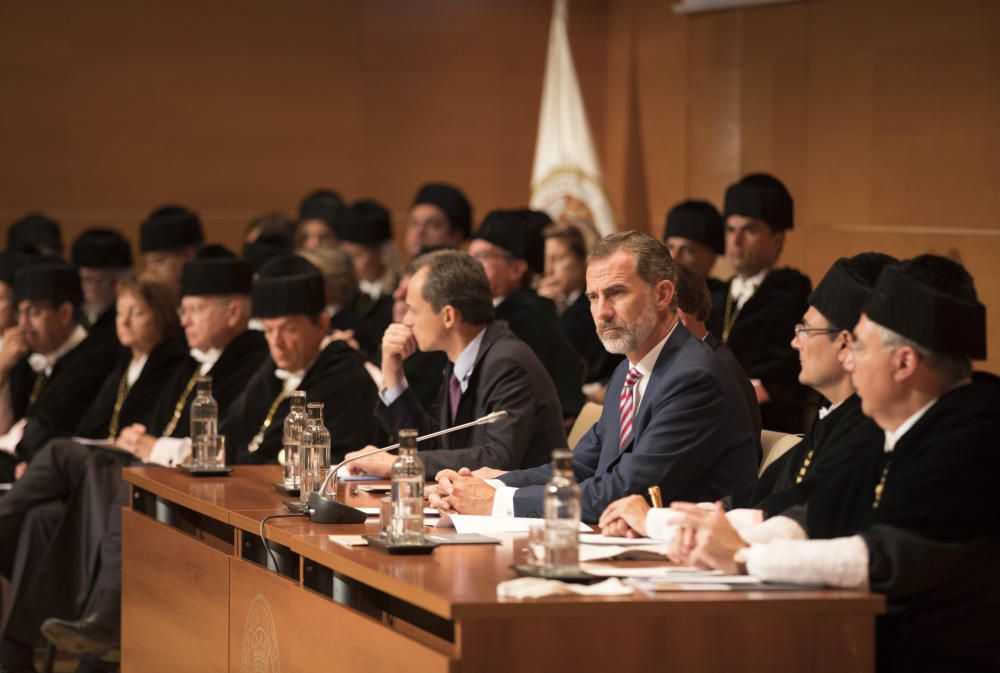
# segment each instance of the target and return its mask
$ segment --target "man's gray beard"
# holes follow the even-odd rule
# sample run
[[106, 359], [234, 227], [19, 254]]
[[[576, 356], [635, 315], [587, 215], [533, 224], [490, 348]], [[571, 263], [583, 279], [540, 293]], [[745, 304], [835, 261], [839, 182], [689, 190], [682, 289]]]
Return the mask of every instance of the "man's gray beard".
[[598, 325], [598, 336], [607, 352], [614, 354], [625, 354], [636, 350], [650, 335], [657, 325], [657, 315], [655, 306], [651, 301], [635, 323], [623, 326], [623, 334], [619, 337], [604, 337], [600, 332], [600, 327], [621, 326], [616, 324], [602, 323]]

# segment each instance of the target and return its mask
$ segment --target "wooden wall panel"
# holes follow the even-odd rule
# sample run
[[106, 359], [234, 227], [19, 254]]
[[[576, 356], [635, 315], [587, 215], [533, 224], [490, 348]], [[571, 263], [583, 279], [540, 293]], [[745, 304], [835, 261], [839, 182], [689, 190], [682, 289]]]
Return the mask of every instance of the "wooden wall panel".
[[[7, 222], [29, 208], [45, 208], [63, 220], [70, 236], [86, 226], [115, 225], [132, 233], [147, 210], [166, 200], [185, 201], [203, 213], [211, 237], [235, 245], [249, 216], [275, 208], [291, 209], [306, 190], [330, 184], [350, 197], [376, 196], [391, 206], [400, 232], [413, 189], [424, 179], [449, 179], [465, 186], [480, 218], [488, 209], [527, 201], [551, 4], [537, 0], [308, 1], [285, 6], [251, 0], [237, 10], [191, 2], [131, 4], [107, 0], [97, 6], [6, 3], [0, 10], [0, 100], [6, 119], [0, 130], [0, 237]], [[879, 246], [898, 256], [933, 249], [951, 253], [970, 265], [988, 308], [1000, 307], [1000, 276], [983, 251], [994, 251], [1000, 232], [1000, 4], [992, 0], [816, 0], [680, 17], [662, 0], [571, 0], [570, 36], [587, 111], [614, 212], [629, 225], [659, 234], [665, 212], [682, 197], [721, 201], [725, 186], [749, 170], [773, 170], [796, 196], [797, 225], [787, 242], [784, 261], [818, 279], [836, 256]], [[1000, 322], [990, 319], [991, 370], [1000, 370]], [[714, 273], [730, 273], [723, 261]]]

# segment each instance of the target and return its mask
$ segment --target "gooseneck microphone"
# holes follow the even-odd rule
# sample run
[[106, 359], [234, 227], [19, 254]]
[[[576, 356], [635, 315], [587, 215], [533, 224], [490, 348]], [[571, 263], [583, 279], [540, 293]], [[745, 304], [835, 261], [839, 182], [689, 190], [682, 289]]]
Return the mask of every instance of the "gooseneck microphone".
[[[324, 497], [329, 482], [333, 480], [333, 493], [336, 494], [337, 476], [341, 468], [353, 462], [372, 455], [397, 449], [401, 445], [397, 443], [344, 461], [331, 468], [318, 490], [310, 495], [305, 513], [314, 523], [328, 524], [349, 523], [363, 523], [368, 516], [362, 511], [339, 502], [333, 498]], [[416, 441], [419, 442], [437, 437], [470, 427], [494, 423], [507, 417], [509, 412], [503, 410], [493, 412], [473, 421], [417, 437]]]

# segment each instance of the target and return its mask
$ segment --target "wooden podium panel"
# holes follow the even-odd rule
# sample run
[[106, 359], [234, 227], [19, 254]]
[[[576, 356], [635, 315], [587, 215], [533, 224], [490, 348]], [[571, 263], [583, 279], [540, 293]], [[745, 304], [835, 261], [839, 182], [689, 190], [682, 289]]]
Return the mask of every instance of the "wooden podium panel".
[[417, 642], [374, 620], [301, 587], [296, 583], [239, 558], [231, 558], [230, 630], [230, 672], [235, 673], [290, 671], [318, 671], [329, 670], [397, 673], [404, 671], [450, 672], [454, 664], [447, 655]]
[[122, 611], [122, 673], [218, 673], [229, 669], [229, 556], [192, 537], [123, 507], [122, 596], [137, 596], [142, 600], [124, 600]]
[[848, 673], [874, 670], [875, 654], [871, 618], [791, 614], [761, 614], [751, 617], [731, 613], [654, 616], [629, 614], [626, 610], [612, 618], [605, 615], [587, 615], [587, 606], [581, 605], [577, 615], [558, 619], [524, 616], [513, 619], [464, 620], [460, 629], [460, 670], [464, 673], [506, 673], [510, 671], [624, 671], [704, 673]]

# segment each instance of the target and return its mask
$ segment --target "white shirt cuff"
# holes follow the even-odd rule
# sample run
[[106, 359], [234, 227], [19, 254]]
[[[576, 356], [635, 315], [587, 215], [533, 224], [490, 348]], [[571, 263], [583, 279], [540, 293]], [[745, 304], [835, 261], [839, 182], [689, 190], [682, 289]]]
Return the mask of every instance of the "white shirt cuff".
[[191, 454], [191, 442], [189, 438], [178, 438], [162, 437], [157, 439], [147, 462], [167, 466], [173, 466], [181, 464], [186, 457]]
[[738, 508], [726, 512], [726, 517], [730, 524], [739, 532], [761, 524], [763, 520], [763, 510], [755, 509]]
[[404, 379], [402, 382], [391, 388], [380, 390], [379, 395], [381, 400], [385, 406], [389, 406], [399, 398], [408, 387], [408, 382]]
[[16, 454], [16, 448], [23, 436], [24, 428], [27, 422], [27, 418], [22, 418], [13, 425], [4, 435], [0, 436], [0, 451], [8, 453], [12, 455]]
[[828, 540], [777, 540], [764, 544], [754, 544], [747, 551], [747, 572], [760, 580], [810, 584], [818, 584], [842, 588], [868, 588], [869, 556], [867, 545], [859, 535]]
[[514, 506], [513, 501], [517, 488], [507, 486], [501, 481], [497, 479], [490, 479], [485, 482], [496, 490], [494, 497], [491, 515], [495, 517], [514, 517]]
[[798, 523], [790, 518], [782, 516], [774, 516], [761, 523], [739, 531], [741, 537], [750, 544], [767, 543], [778, 539], [793, 540], [806, 540], [808, 536]]

